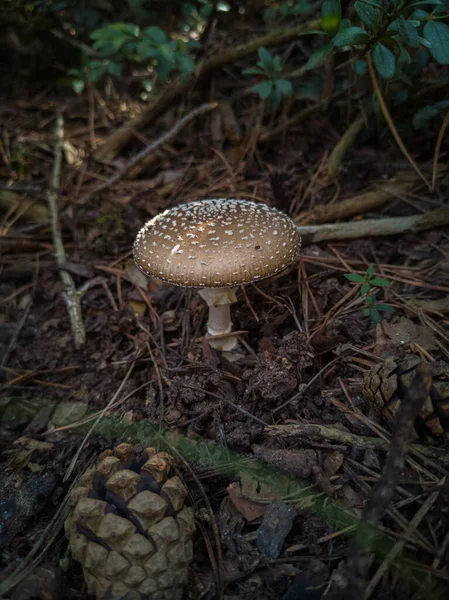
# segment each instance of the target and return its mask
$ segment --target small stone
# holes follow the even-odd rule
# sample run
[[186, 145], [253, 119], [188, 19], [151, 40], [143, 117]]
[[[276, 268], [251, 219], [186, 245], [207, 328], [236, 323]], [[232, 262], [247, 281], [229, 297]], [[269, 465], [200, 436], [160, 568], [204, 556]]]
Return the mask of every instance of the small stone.
[[274, 500], [268, 507], [265, 512], [262, 523], [257, 532], [257, 545], [259, 550], [268, 558], [276, 558], [280, 555], [285, 539], [292, 527], [296, 513], [295, 509], [280, 500]]
[[364, 453], [362, 463], [365, 467], [378, 471], [380, 470], [380, 464], [379, 459], [375, 451], [371, 449], [367, 449]]

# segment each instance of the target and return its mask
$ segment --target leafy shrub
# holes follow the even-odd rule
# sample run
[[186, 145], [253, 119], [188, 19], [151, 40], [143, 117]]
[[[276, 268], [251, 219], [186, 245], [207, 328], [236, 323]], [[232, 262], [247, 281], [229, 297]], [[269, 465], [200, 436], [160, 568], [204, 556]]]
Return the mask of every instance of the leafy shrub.
[[[307, 64], [308, 69], [314, 69], [331, 56], [349, 52], [352, 56], [352, 74], [361, 79], [367, 76], [368, 70], [367, 60], [370, 56], [387, 104], [398, 105], [408, 100], [416, 89], [416, 83], [432, 60], [443, 66], [449, 64], [449, 25], [447, 24], [449, 12], [449, 0], [357, 0], [354, 4], [351, 19], [342, 17], [340, 0], [326, 0], [322, 3], [321, 22], [323, 30], [327, 38], [326, 42], [311, 55]], [[423, 128], [433, 119], [443, 114], [448, 107], [446, 102], [442, 101], [420, 108], [413, 119], [414, 128]], [[449, 84], [447, 73], [441, 75], [441, 86]], [[378, 112], [377, 98], [373, 97], [374, 109]]]
[[[186, 42], [180, 39], [171, 39], [160, 27], [152, 26], [142, 29], [136, 25], [128, 23], [113, 23], [95, 30], [90, 36], [94, 42], [93, 48], [99, 55], [98, 59], [86, 61], [82, 69], [78, 70], [70, 70], [69, 74], [74, 78], [72, 83], [76, 92], [81, 92], [87, 80], [95, 83], [101, 80], [105, 75], [120, 76], [124, 62], [143, 64], [153, 71], [156, 76], [157, 83], [164, 83], [176, 72], [180, 73], [182, 80], [188, 80], [194, 71], [195, 62], [188, 50], [195, 46], [194, 42]], [[153, 87], [153, 79], [148, 79], [143, 81], [144, 88], [149, 92]]]
[[281, 102], [282, 97], [288, 97], [292, 95], [292, 85], [290, 81], [281, 77], [282, 67], [280, 56], [273, 56], [269, 51], [264, 48], [260, 48], [258, 52], [259, 60], [256, 67], [249, 68], [242, 71], [242, 75], [258, 75], [264, 77], [265, 80], [252, 86], [251, 90], [258, 95], [261, 99], [266, 101], [268, 106], [273, 110], [277, 109]]

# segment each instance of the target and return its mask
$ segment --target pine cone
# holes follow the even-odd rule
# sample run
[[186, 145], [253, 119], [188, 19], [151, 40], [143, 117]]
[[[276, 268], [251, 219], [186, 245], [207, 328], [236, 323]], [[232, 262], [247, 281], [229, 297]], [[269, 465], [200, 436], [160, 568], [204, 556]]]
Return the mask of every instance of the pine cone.
[[[364, 393], [386, 420], [391, 423], [407, 389], [411, 384], [415, 374], [415, 370], [422, 360], [419, 356], [411, 355], [400, 361], [396, 361], [391, 358], [387, 359], [382, 363], [373, 367], [366, 377], [364, 384]], [[428, 364], [432, 379], [432, 383], [429, 394], [415, 423], [415, 438], [439, 439], [443, 441], [449, 441], [449, 365], [441, 361], [433, 361]]]
[[128, 444], [121, 444], [111, 451], [107, 451], [102, 454], [96, 467], [86, 472], [81, 479], [81, 486], [75, 489], [72, 496], [76, 505], [64, 524], [72, 554], [82, 565], [88, 593], [100, 600], [175, 600], [181, 598], [188, 574], [188, 566], [193, 554], [191, 537], [195, 528], [193, 510], [183, 505], [187, 492], [179, 477], [172, 474], [174, 459], [169, 454], [150, 448], [139, 454]]

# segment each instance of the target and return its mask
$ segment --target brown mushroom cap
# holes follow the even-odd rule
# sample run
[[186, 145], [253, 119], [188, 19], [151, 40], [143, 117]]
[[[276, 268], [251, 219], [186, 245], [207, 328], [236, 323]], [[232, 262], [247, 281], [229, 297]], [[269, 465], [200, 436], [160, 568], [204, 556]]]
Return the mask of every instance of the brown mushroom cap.
[[300, 246], [300, 237], [295, 225], [288, 216], [266, 205], [243, 200], [225, 199], [208, 199], [174, 207], [151, 219], [139, 232], [134, 245], [134, 258], [138, 267], [146, 274], [173, 284], [188, 287], [228, 287], [251, 282], [268, 277], [286, 268], [297, 257]]

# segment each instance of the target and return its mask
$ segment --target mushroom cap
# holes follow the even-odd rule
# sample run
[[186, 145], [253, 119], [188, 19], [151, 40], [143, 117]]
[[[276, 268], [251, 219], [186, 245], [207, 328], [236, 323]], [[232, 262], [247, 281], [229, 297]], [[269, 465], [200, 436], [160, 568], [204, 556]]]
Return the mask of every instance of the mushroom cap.
[[134, 258], [137, 265], [145, 274], [179, 286], [202, 288], [229, 287], [251, 282], [268, 277], [284, 269], [297, 257], [300, 247], [300, 236], [294, 223], [288, 216], [264, 204], [232, 199], [207, 199], [178, 206], [165, 211], [151, 220], [139, 231], [134, 244]]

